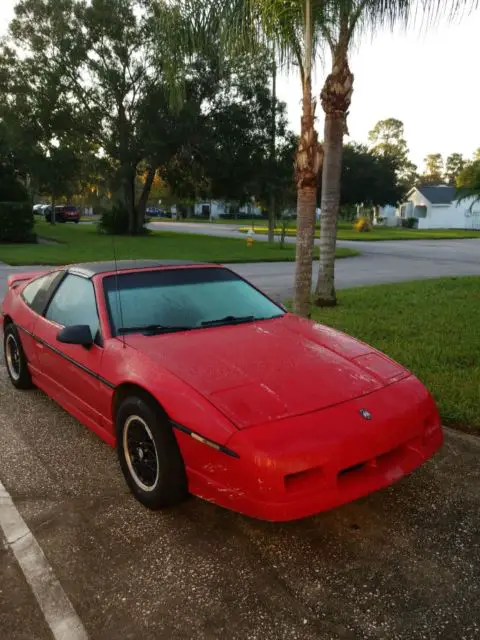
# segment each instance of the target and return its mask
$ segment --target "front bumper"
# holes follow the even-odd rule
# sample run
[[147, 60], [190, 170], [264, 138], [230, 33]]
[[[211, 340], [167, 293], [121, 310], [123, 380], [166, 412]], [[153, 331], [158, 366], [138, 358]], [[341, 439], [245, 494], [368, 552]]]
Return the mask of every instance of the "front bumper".
[[[284, 521], [302, 518], [342, 505], [392, 484], [422, 465], [442, 446], [443, 435], [437, 410], [429, 393], [413, 375], [403, 380], [362, 398], [306, 415], [265, 424], [240, 431], [229, 438], [228, 447], [240, 454], [238, 459], [219, 459], [219, 464], [203, 465], [201, 469], [189, 469], [190, 490], [195, 494], [219, 505], [256, 518], [273, 521]], [[372, 415], [371, 421], [363, 418], [360, 409], [367, 409]]]

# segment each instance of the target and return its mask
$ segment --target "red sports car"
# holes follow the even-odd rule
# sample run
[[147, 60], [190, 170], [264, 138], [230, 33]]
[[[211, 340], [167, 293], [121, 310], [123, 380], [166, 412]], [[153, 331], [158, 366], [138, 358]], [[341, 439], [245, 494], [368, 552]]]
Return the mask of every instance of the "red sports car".
[[275, 521], [297, 519], [340, 505], [393, 483], [424, 463], [442, 445], [443, 435], [437, 410], [429, 392], [411, 373], [376, 350], [344, 334], [289, 313], [231, 270], [217, 265], [168, 261], [124, 261], [81, 264], [10, 277], [3, 307], [4, 350], [8, 374], [15, 387], [23, 389], [36, 385], [112, 446], [116, 446], [122, 471], [132, 492], [146, 506], [155, 510], [177, 503], [191, 493], [222, 506], [258, 518]]

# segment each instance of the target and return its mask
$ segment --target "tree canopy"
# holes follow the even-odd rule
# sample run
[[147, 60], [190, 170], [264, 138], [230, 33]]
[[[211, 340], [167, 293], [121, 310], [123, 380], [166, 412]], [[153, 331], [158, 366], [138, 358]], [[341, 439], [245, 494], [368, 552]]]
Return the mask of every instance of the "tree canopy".
[[[101, 163], [103, 171], [109, 173], [110, 190], [121, 199], [128, 211], [130, 233], [140, 232], [150, 191], [158, 171], [172, 192], [192, 196], [232, 198], [242, 202], [253, 196], [263, 197], [266, 183], [277, 171], [269, 159], [272, 101], [266, 56], [270, 54], [262, 47], [228, 59], [222, 47], [200, 3], [190, 2], [180, 11], [180, 3], [166, 3], [149, 0], [19, 0], [10, 29], [11, 39], [3, 48], [0, 63], [0, 119], [7, 123], [15, 146], [19, 147], [39, 189], [50, 193], [53, 198], [73, 192], [75, 180], [86, 183]], [[282, 149], [290, 138], [286, 128], [285, 105], [278, 103], [276, 110], [278, 144]], [[211, 38], [202, 37], [202, 28], [208, 28]], [[146, 175], [137, 189], [139, 172]]]
[[465, 166], [465, 160], [462, 154], [458, 153], [451, 153], [447, 158], [445, 164], [445, 180], [451, 185], [455, 185], [457, 178], [462, 171]]
[[404, 194], [404, 190], [397, 177], [397, 165], [394, 158], [388, 154], [384, 156], [373, 153], [363, 144], [351, 143], [344, 146], [341, 185], [341, 205], [354, 204], [377, 205], [396, 204]]
[[467, 164], [457, 177], [456, 182], [458, 190], [457, 195], [460, 200], [464, 200], [471, 199], [472, 205], [480, 201], [480, 158]]
[[443, 182], [444, 174], [444, 162], [441, 153], [430, 153], [425, 158], [425, 171], [422, 175], [420, 180], [421, 184], [439, 184]]
[[404, 125], [402, 121], [394, 118], [389, 118], [384, 120], [379, 121], [368, 134], [368, 138], [371, 150], [380, 157], [389, 158], [395, 165], [399, 183], [403, 188], [405, 192], [414, 184], [417, 178], [417, 167], [409, 159], [409, 151], [407, 142], [405, 138]]

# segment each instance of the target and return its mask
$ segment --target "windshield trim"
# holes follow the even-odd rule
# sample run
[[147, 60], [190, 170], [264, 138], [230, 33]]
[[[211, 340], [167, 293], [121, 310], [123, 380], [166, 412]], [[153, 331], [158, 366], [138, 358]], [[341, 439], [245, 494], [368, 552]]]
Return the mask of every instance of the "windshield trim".
[[229, 327], [234, 328], [251, 324], [270, 321], [284, 317], [288, 313], [284, 311], [282, 313], [274, 316], [268, 317], [254, 318], [248, 321], [236, 322], [226, 322], [223, 324], [217, 324], [201, 326], [185, 327], [178, 328], [170, 327], [171, 330], [163, 330], [147, 332], [150, 327], [147, 327], [143, 330], [139, 328], [134, 328], [130, 330], [126, 328], [125, 333], [121, 332], [117, 333], [114, 337], [123, 341], [124, 336], [126, 338], [131, 335], [142, 335], [146, 337], [169, 335], [176, 333], [186, 333], [194, 331], [201, 331], [213, 329]]

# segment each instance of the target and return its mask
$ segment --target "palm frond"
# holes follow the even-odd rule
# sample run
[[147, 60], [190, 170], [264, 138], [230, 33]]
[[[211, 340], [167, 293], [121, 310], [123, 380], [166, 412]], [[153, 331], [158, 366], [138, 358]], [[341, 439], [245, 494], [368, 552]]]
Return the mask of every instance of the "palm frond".
[[377, 31], [384, 28], [392, 28], [397, 25], [412, 27], [429, 28], [443, 19], [450, 21], [458, 20], [479, 6], [479, 0], [326, 0], [323, 18], [331, 39], [338, 43], [339, 33], [340, 16], [347, 14], [349, 26], [348, 38], [349, 43], [367, 33], [373, 35]]

